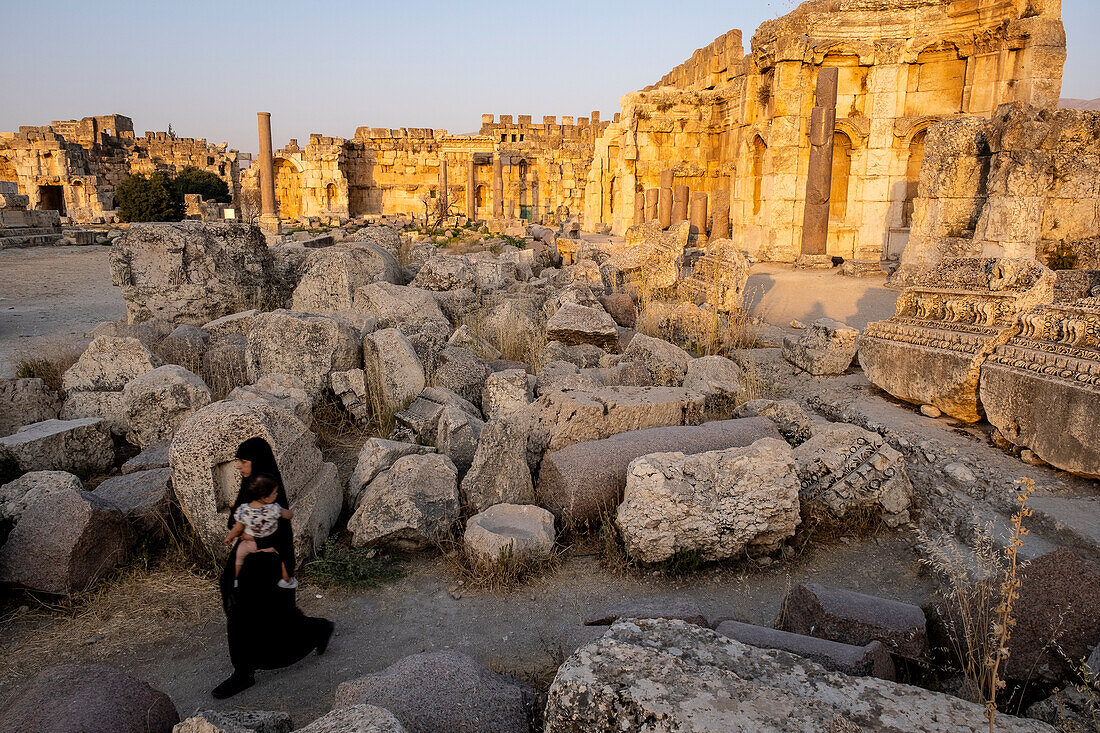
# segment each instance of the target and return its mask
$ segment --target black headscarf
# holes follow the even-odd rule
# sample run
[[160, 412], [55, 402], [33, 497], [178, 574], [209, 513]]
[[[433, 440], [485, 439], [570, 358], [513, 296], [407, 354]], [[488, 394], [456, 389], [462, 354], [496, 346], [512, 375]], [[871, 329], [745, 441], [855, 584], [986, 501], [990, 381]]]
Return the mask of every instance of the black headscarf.
[[[284, 508], [290, 508], [282, 478], [272, 449], [269, 443], [262, 437], [255, 437], [245, 440], [238, 448], [234, 457], [251, 462], [251, 476], [265, 474], [274, 479], [278, 485], [277, 501]], [[296, 568], [293, 543], [293, 532], [290, 520], [280, 518], [274, 539], [272, 543], [290, 574], [293, 575]], [[239, 506], [250, 501], [250, 496], [244, 487], [248, 479], [242, 477], [239, 491], [228, 516], [228, 527], [232, 528], [236, 511]]]

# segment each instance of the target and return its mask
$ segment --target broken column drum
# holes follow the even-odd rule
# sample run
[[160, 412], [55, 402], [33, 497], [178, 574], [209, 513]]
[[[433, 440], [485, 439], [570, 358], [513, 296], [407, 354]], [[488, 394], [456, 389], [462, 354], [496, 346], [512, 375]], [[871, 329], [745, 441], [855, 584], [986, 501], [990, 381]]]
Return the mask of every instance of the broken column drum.
[[807, 179], [801, 248], [802, 255], [825, 255], [826, 251], [829, 223], [832, 176], [834, 130], [836, 121], [836, 109], [838, 82], [838, 68], [821, 68], [818, 73], [815, 102], [810, 121], [810, 140], [811, 146]]
[[673, 201], [672, 222], [686, 221], [688, 218], [688, 210], [689, 188], [687, 185], [678, 185], [673, 188]]

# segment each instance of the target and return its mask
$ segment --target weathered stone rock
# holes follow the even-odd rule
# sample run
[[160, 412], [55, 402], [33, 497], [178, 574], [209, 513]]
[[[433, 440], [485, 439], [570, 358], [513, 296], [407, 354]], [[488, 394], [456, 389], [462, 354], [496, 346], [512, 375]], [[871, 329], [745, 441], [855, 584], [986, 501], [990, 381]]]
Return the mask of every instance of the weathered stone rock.
[[140, 538], [149, 538], [167, 535], [172, 508], [171, 469], [167, 467], [135, 472], [106, 479], [92, 492], [94, 496], [101, 498], [118, 508]]
[[724, 412], [734, 408], [737, 399], [741, 391], [741, 369], [732, 360], [721, 356], [713, 355], [693, 359], [688, 362], [682, 385], [687, 389], [702, 393], [706, 399], [705, 407], [708, 412]]
[[123, 391], [123, 400], [128, 428], [127, 438], [133, 444], [143, 449], [160, 442], [170, 440], [179, 426], [188, 415], [211, 402], [211, 393], [206, 384], [195, 374], [177, 365], [165, 365], [141, 375], [127, 383]]
[[486, 379], [482, 392], [481, 407], [487, 420], [491, 420], [495, 417], [502, 417], [525, 409], [534, 399], [535, 377], [522, 369], [508, 369], [492, 372]]
[[477, 270], [474, 262], [467, 257], [441, 254], [437, 252], [432, 255], [419, 270], [410, 285], [417, 288], [434, 291], [448, 291], [467, 288], [472, 290], [478, 288]]
[[469, 350], [460, 347], [450, 346], [439, 352], [435, 369], [432, 374], [432, 385], [448, 389], [476, 406], [480, 405], [482, 391], [487, 380], [492, 371], [485, 363]]
[[995, 350], [982, 365], [979, 387], [981, 402], [989, 421], [1012, 443], [1032, 450], [1038, 457], [1057, 468], [1093, 478], [1100, 478], [1100, 440], [1097, 436], [1096, 416], [1100, 409], [1100, 297], [1092, 297], [1070, 303], [1042, 306], [1019, 317], [1020, 332]]
[[188, 324], [181, 324], [174, 329], [157, 344], [158, 352], [168, 363], [185, 364], [201, 363], [201, 355], [212, 339], [211, 334], [196, 326]]
[[686, 551], [708, 561], [734, 557], [744, 552], [767, 553], [775, 550], [791, 536], [800, 522], [797, 473], [789, 445], [775, 438], [764, 438], [747, 447], [687, 455], [680, 453], [659, 453], [638, 458], [629, 465], [623, 501], [615, 515], [628, 556], [643, 562], [660, 562]]
[[577, 443], [545, 454], [540, 465], [538, 480], [538, 503], [554, 512], [565, 523], [595, 522], [606, 512], [621, 503], [629, 466], [636, 458], [658, 452], [677, 451], [688, 454], [746, 446], [764, 437], [780, 437], [773, 425], [762, 417], [711, 422], [696, 426], [661, 427], [625, 432], [604, 439]]
[[581, 344], [573, 346], [564, 344], [559, 341], [549, 341], [540, 352], [538, 362], [545, 364], [556, 362], [563, 362], [571, 364], [579, 368], [596, 368], [608, 354], [602, 348], [589, 344]]
[[178, 724], [172, 729], [172, 733], [291, 733], [292, 726], [289, 714], [279, 711], [250, 711], [236, 710], [222, 711], [207, 710], [196, 712], [191, 716]]
[[644, 281], [648, 288], [661, 289], [674, 286], [679, 278], [681, 262], [690, 232], [690, 225], [684, 222], [673, 225], [668, 231], [662, 231], [659, 223], [653, 221], [630, 227], [626, 232], [626, 248], [615, 254], [600, 267], [605, 282], [614, 287], [630, 282], [637, 283]]
[[0, 457], [6, 457], [14, 461], [23, 472], [49, 470], [66, 471], [85, 477], [107, 471], [114, 462], [114, 447], [107, 424], [100, 418], [84, 418], [72, 420], [48, 420], [25, 426], [14, 434], [0, 438]]
[[524, 415], [508, 415], [490, 420], [481, 430], [475, 453], [472, 458], [472, 463], [461, 484], [462, 495], [467, 509], [473, 512], [484, 511], [493, 505], [502, 503], [521, 504], [530, 504], [535, 502], [535, 494], [527, 457], [529, 426], [528, 417]]
[[633, 600], [623, 604], [604, 609], [588, 617], [583, 623], [587, 626], [609, 626], [620, 619], [676, 619], [704, 627], [709, 627], [708, 621], [696, 603], [688, 597], [657, 597]]
[[60, 412], [60, 419], [64, 421], [80, 419], [101, 419], [113, 435], [124, 436], [128, 429], [122, 391], [89, 391], [87, 392], [71, 392], [66, 396]]
[[[395, 415], [395, 429], [392, 437], [396, 440], [419, 443], [423, 445], [440, 445], [439, 426], [444, 408], [448, 406], [454, 407], [473, 418], [479, 418], [480, 412], [473, 404], [446, 388], [440, 387], [429, 387], [424, 390], [408, 407]], [[459, 416], [453, 414], [450, 423], [452, 431], [460, 427], [463, 421]]]
[[584, 441], [597, 440], [627, 431], [656, 427], [699, 424], [702, 420], [704, 398], [701, 394], [680, 388], [662, 387], [606, 387], [549, 392], [540, 397], [532, 408], [534, 419], [529, 450], [540, 455], [546, 451], [556, 450]]
[[334, 710], [365, 703], [391, 710], [410, 733], [427, 733], [438, 731], [453, 733], [528, 733], [532, 692], [513, 679], [493, 672], [464, 654], [451, 651], [418, 654], [404, 658], [382, 671], [343, 683], [337, 688]]
[[746, 402], [736, 408], [733, 413], [733, 417], [739, 417], [758, 416], [765, 417], [772, 421], [786, 440], [793, 446], [800, 445], [810, 438], [813, 433], [813, 422], [797, 402], [790, 400], [776, 400], [758, 399]]
[[255, 382], [265, 375], [276, 373], [291, 375], [301, 379], [308, 394], [316, 401], [329, 386], [331, 372], [356, 368], [362, 365], [361, 339], [357, 330], [348, 323], [337, 318], [280, 310], [256, 316], [248, 338], [247, 355], [249, 380]]
[[21, 426], [51, 419], [57, 419], [62, 405], [59, 395], [53, 390], [46, 386], [43, 380], [35, 378], [23, 378], [19, 379], [0, 379], [0, 436], [6, 436], [16, 432]]
[[869, 381], [898, 398], [919, 405], [930, 404], [963, 422], [975, 422], [982, 417], [977, 395], [980, 367], [994, 348], [1008, 340], [1016, 329], [1016, 315], [1053, 299], [1054, 273], [1032, 260], [949, 258], [919, 277], [917, 285], [908, 289], [898, 298], [896, 314], [888, 320], [869, 324], [859, 341], [859, 361]]
[[362, 492], [357, 509], [347, 524], [354, 546], [384, 546], [404, 550], [418, 550], [442, 539], [456, 522], [461, 512], [457, 483], [457, 469], [448, 457], [436, 454], [402, 456], [387, 470], [379, 474]]
[[744, 298], [744, 293], [749, 273], [750, 264], [735, 242], [727, 239], [718, 239], [708, 243], [704, 254], [694, 263], [690, 276], [680, 283], [679, 288], [685, 299], [698, 305], [714, 308], [723, 313], [734, 313], [742, 309]]
[[121, 338], [104, 336], [94, 339], [75, 364], [62, 375], [63, 388], [67, 392], [121, 391], [129, 381], [164, 364], [161, 359], [153, 354], [138, 339], [130, 337]]
[[309, 557], [326, 539], [341, 510], [344, 495], [338, 483], [335, 464], [323, 463], [314, 437], [307, 427], [287, 412], [264, 402], [223, 401], [212, 404], [190, 415], [179, 428], [170, 448], [173, 487], [182, 510], [208, 551], [215, 556], [223, 556], [227, 549], [221, 544], [227, 530], [228, 513], [240, 487], [240, 478], [235, 469], [235, 453], [241, 443], [252, 437], [262, 437], [272, 446], [283, 480], [294, 519], [295, 550], [299, 558]]
[[386, 328], [367, 335], [363, 341], [364, 373], [367, 379], [367, 392], [378, 391], [373, 397], [381, 410], [398, 411], [402, 409], [425, 388], [424, 368], [410, 342], [401, 332], [394, 328]]
[[630, 328], [635, 326], [637, 313], [634, 302], [630, 295], [625, 293], [613, 293], [598, 297], [599, 304], [603, 307], [619, 326]]
[[407, 729], [401, 725], [400, 721], [388, 710], [373, 705], [359, 704], [345, 708], [334, 710], [319, 718], [303, 728], [299, 728], [297, 733], [407, 733]]
[[532, 310], [524, 304], [514, 299], [506, 299], [489, 310], [486, 314], [482, 323], [482, 333], [498, 344], [503, 344], [510, 340], [524, 335], [536, 333], [540, 328], [540, 319], [536, 317]]
[[62, 471], [31, 471], [0, 487], [0, 522], [17, 523], [27, 507], [43, 497], [66, 490], [83, 491], [83, 485], [78, 477], [70, 473]]
[[387, 470], [400, 458], [407, 455], [432, 453], [435, 447], [370, 437], [364, 444], [359, 453], [356, 466], [349, 478], [347, 492], [345, 496], [345, 508], [352, 512], [357, 507], [359, 498], [362, 492], [378, 475]]
[[111, 503], [88, 492], [69, 489], [41, 495], [25, 508], [19, 521], [0, 550], [0, 582], [14, 584], [46, 593], [67, 594], [86, 590], [101, 575], [123, 561], [129, 548], [129, 537], [121, 512]]
[[132, 323], [158, 317], [173, 323], [203, 324], [217, 318], [242, 311], [269, 290], [274, 273], [272, 256], [258, 228], [242, 224], [185, 221], [177, 224], [133, 224], [123, 236], [113, 240], [110, 257], [112, 282], [121, 289], [126, 302], [128, 319]]
[[170, 697], [112, 666], [97, 664], [93, 665], [65, 665], [49, 668], [17, 688], [0, 709], [0, 720], [6, 730], [28, 733], [43, 733], [50, 731], [63, 733], [170, 733], [180, 717]]
[[590, 344], [611, 352], [618, 351], [618, 334], [615, 322], [607, 312], [601, 309], [587, 307], [570, 303], [566, 303], [546, 322], [546, 338], [551, 341], [559, 341], [566, 345]]
[[814, 376], [842, 374], [849, 368], [856, 354], [859, 331], [831, 318], [822, 318], [817, 320], [796, 338], [788, 337], [784, 339], [782, 355], [787, 361]]
[[677, 387], [683, 384], [687, 369], [692, 357], [684, 350], [664, 340], [647, 336], [641, 333], [634, 335], [622, 358], [641, 363], [646, 369], [653, 385]]
[[486, 340], [471, 332], [467, 325], [463, 324], [456, 329], [447, 340], [447, 346], [458, 346], [466, 349], [486, 360], [492, 361], [500, 358], [502, 354], [499, 350]]
[[340, 245], [317, 250], [310, 253], [304, 263], [305, 269], [293, 293], [292, 310], [305, 313], [329, 313], [353, 310], [354, 299], [359, 289], [374, 282], [382, 280], [395, 283], [401, 280], [400, 266], [394, 256], [385, 250], [371, 245]]
[[918, 606], [851, 591], [831, 588], [813, 583], [801, 583], [791, 590], [784, 600], [775, 628], [781, 630], [863, 647], [873, 641], [882, 642], [894, 655], [918, 661], [928, 658], [929, 645], [924, 612]]
[[[740, 730], [767, 733], [856, 730], [923, 733], [953, 733], [985, 727], [984, 707], [951, 696], [869, 677], [850, 677], [783, 651], [762, 650], [679, 620], [642, 620], [617, 622], [604, 636], [574, 653], [562, 664], [548, 693], [545, 729], [548, 733], [596, 733], [642, 729], [656, 719], [667, 730], [715, 733]], [[1054, 733], [1047, 725], [998, 714], [997, 725], [1010, 733]]]
[[124, 463], [120, 470], [123, 475], [140, 471], [145, 471], [160, 468], [165, 468], [169, 466], [169, 455], [170, 441], [165, 441], [151, 446]]
[[435, 447], [440, 454], [448, 456], [455, 464], [460, 477], [465, 475], [473, 462], [485, 424], [476, 413], [476, 409], [472, 412], [464, 408], [461, 403], [447, 402], [443, 406], [436, 424], [436, 433]]
[[907, 520], [907, 511], [912, 502], [914, 491], [905, 469], [905, 458], [879, 435], [846, 423], [831, 423], [815, 430], [815, 435], [794, 450], [801, 485], [800, 496], [803, 506], [824, 511], [835, 518], [844, 518], [850, 511], [872, 508], [881, 510], [888, 524]]
[[217, 339], [232, 334], [238, 334], [247, 337], [254, 319], [261, 311], [254, 309], [250, 309], [218, 318], [202, 325], [202, 330], [209, 334], [213, 338]]
[[424, 319], [447, 321], [431, 292], [416, 287], [396, 285], [390, 282], [380, 281], [363, 286], [356, 290], [354, 296], [354, 310], [377, 319], [379, 328], [397, 328], [403, 323]]
[[528, 504], [498, 503], [475, 515], [468, 520], [464, 537], [464, 545], [467, 555], [475, 562], [489, 565], [515, 561], [537, 561], [549, 557], [553, 549], [556, 537], [553, 515], [544, 509]]
[[[270, 373], [261, 377], [253, 384], [235, 388], [229, 394], [226, 399], [230, 401], [239, 401], [243, 402], [256, 401], [264, 402], [282, 410], [295, 417], [308, 427], [312, 424], [313, 417], [312, 410], [313, 402], [306, 390], [304, 382], [298, 377], [280, 373]], [[333, 372], [333, 379], [338, 372]]]
[[892, 681], [896, 679], [896, 670], [888, 649], [881, 642], [873, 641], [862, 647], [790, 632], [728, 620], [718, 624], [715, 630], [718, 634], [758, 648], [782, 650], [813, 661], [826, 669], [854, 676], [869, 676]]

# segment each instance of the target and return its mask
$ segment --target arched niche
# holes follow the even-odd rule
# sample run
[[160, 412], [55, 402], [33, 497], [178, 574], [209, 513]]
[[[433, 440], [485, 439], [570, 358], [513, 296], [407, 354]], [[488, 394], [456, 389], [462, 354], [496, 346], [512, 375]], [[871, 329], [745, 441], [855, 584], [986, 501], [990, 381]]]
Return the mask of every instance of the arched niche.
[[275, 194], [279, 216], [284, 219], [293, 219], [301, 216], [302, 191], [301, 172], [294, 162], [285, 158], [275, 158], [273, 164]]
[[762, 208], [762, 189], [764, 173], [764, 162], [768, 147], [760, 135], [756, 135], [753, 140], [752, 147], [752, 185], [753, 215], [759, 214]]

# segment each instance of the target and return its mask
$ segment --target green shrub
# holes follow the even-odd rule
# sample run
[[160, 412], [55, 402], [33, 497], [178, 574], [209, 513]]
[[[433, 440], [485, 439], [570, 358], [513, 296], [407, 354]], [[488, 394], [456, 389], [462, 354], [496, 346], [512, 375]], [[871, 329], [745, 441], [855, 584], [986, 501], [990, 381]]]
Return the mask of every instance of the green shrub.
[[232, 199], [227, 183], [216, 175], [211, 172], [188, 166], [179, 171], [174, 181], [181, 198], [185, 194], [200, 194], [204, 200], [213, 200], [220, 203], [231, 203]]
[[141, 175], [132, 176], [126, 179], [118, 186], [115, 196], [119, 211], [120, 220], [126, 222], [167, 222], [182, 221], [184, 213], [183, 196], [165, 172], [157, 172], [147, 178]]

